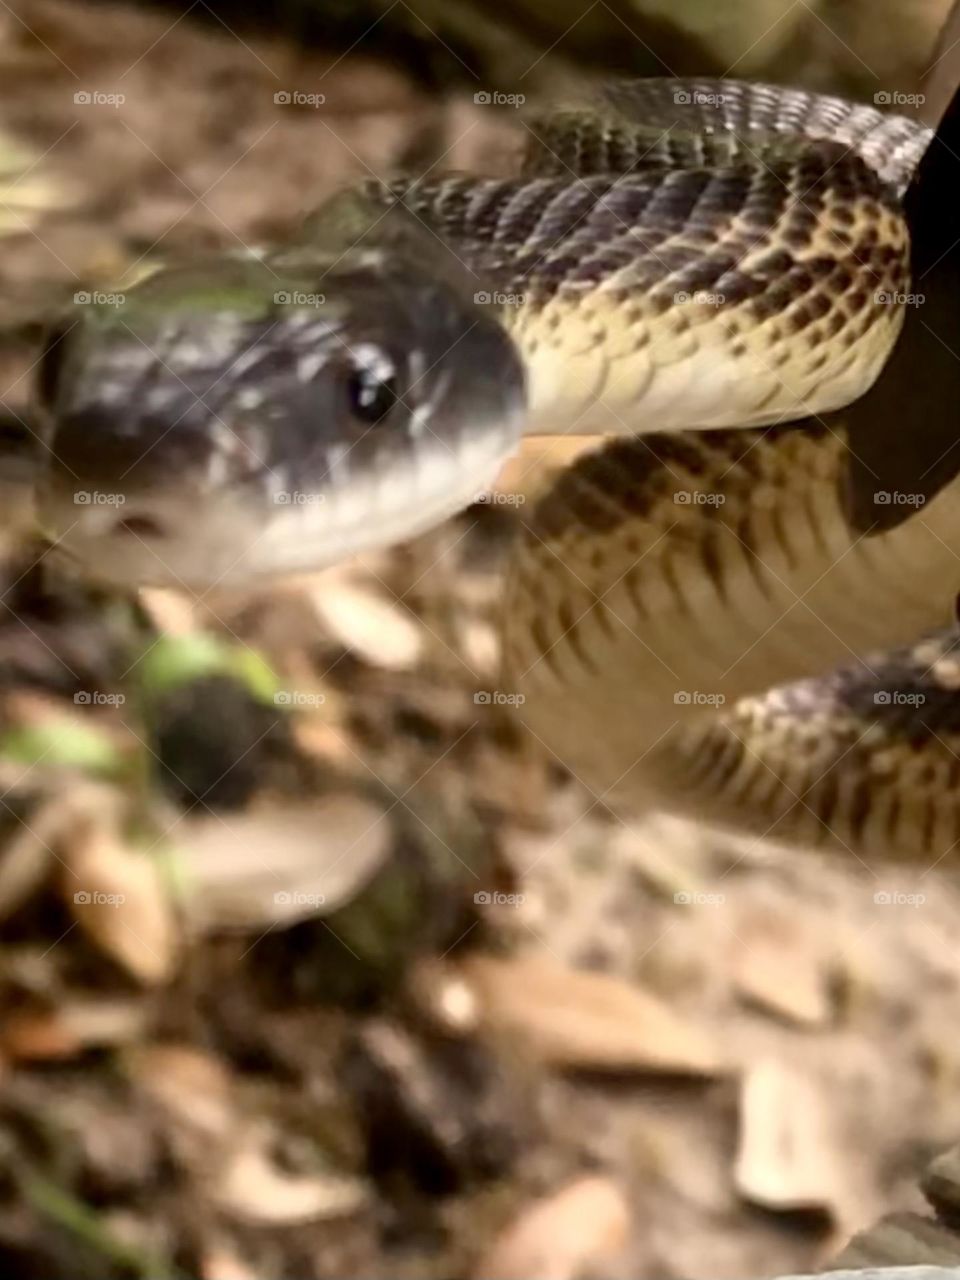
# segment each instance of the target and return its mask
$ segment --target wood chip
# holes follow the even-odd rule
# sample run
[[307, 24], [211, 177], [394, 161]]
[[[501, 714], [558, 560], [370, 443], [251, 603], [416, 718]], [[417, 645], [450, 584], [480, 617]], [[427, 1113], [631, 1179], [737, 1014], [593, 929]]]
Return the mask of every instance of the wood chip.
[[200, 928], [258, 927], [269, 924], [287, 925], [305, 917], [329, 914], [351, 900], [383, 865], [392, 847], [392, 826], [381, 806], [358, 796], [343, 793], [303, 805], [291, 805], [236, 815], [215, 816], [208, 814], [184, 820], [177, 829], [179, 851], [190, 883], [188, 909], [192, 921]]
[[585, 1274], [602, 1275], [605, 1267], [625, 1249], [629, 1238], [631, 1222], [629, 1209], [622, 1191], [610, 1180], [600, 1177], [584, 1177], [556, 1193], [527, 1205], [494, 1242], [473, 1271], [476, 1280], [573, 1280]]
[[405, 607], [342, 577], [331, 575], [314, 588], [311, 595], [314, 606], [321, 621], [346, 648], [371, 665], [393, 671], [412, 670], [420, 660], [424, 645], [424, 631]]
[[764, 1208], [786, 1212], [818, 1210], [839, 1218], [836, 1178], [847, 1162], [837, 1144], [823, 1099], [806, 1077], [770, 1058], [755, 1065], [746, 1076], [742, 1086], [740, 1138], [734, 1173], [735, 1187], [745, 1199]]
[[614, 976], [573, 970], [539, 955], [530, 953], [504, 960], [481, 955], [463, 961], [463, 974], [477, 989], [487, 1027], [523, 1044], [540, 1062], [560, 1067], [619, 1072], [632, 1071], [711, 1076], [724, 1070], [723, 1056], [712, 1038], [650, 994]]

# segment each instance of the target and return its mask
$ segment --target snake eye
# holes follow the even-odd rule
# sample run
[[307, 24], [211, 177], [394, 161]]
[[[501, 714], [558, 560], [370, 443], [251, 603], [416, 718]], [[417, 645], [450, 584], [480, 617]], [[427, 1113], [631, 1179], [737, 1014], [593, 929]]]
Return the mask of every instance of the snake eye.
[[378, 353], [377, 358], [357, 365], [350, 374], [347, 386], [350, 408], [354, 417], [368, 426], [375, 426], [386, 418], [398, 400], [396, 372], [392, 362], [382, 353]]

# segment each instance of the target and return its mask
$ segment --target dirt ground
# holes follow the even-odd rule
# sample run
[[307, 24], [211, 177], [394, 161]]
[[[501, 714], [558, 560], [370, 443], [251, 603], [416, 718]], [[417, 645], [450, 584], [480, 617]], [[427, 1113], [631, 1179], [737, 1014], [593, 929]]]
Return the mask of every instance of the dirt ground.
[[[497, 699], [499, 578], [525, 506], [492, 498], [415, 543], [306, 579], [244, 594], [107, 593], [75, 579], [26, 532], [28, 390], [41, 322], [84, 290], [123, 288], [145, 264], [202, 247], [255, 246], [281, 234], [338, 182], [415, 163], [489, 169], [511, 144], [511, 125], [457, 87], [440, 90], [360, 46], [326, 52], [153, 9], [35, 0], [0, 7], [0, 313], [8, 520], [0, 610], [0, 1266], [18, 1280], [327, 1280], [335, 1277], [716, 1280], [816, 1268], [889, 1209], [922, 1209], [916, 1178], [932, 1156], [960, 1140], [960, 888], [951, 867], [867, 867], [729, 839], [654, 813], [626, 825], [523, 734]], [[321, 107], [274, 97], [323, 94]]]

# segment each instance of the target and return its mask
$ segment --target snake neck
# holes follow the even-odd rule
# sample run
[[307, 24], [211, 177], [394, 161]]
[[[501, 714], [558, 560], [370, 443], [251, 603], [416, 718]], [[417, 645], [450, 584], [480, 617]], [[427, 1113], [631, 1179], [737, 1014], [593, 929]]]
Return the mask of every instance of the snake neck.
[[[554, 485], [527, 523], [507, 583], [504, 623], [508, 689], [524, 697], [519, 713], [533, 733], [597, 794], [618, 808], [667, 807], [725, 825], [812, 843], [845, 844], [863, 856], [951, 845], [960, 835], [960, 799], [934, 803], [933, 777], [960, 783], [956, 713], [938, 694], [960, 674], [950, 638], [914, 651], [914, 638], [950, 622], [959, 569], [954, 551], [960, 532], [956, 489], [945, 491], [910, 522], [876, 539], [857, 533], [847, 518], [842, 489], [845, 442], [825, 427], [697, 433], [619, 442], [581, 460]], [[916, 698], [922, 696], [938, 716], [923, 730]], [[835, 666], [840, 671], [830, 682], [818, 677]], [[913, 787], [914, 775], [925, 770], [928, 782]], [[896, 663], [877, 653], [900, 649]]]

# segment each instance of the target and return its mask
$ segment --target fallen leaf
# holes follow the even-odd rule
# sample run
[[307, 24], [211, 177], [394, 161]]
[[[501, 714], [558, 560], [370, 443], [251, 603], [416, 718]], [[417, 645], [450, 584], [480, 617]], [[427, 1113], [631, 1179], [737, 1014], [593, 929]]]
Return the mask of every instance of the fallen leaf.
[[154, 986], [167, 980], [175, 969], [179, 948], [178, 927], [167, 887], [155, 857], [128, 847], [109, 827], [88, 821], [75, 832], [67, 852], [68, 869], [63, 878], [66, 900], [75, 919], [92, 941], [142, 983]]
[[611, 1180], [600, 1177], [584, 1177], [552, 1195], [528, 1204], [493, 1243], [474, 1270], [475, 1280], [573, 1280], [585, 1274], [602, 1275], [605, 1267], [627, 1246], [631, 1223], [629, 1208], [622, 1191]]
[[[0, 919], [8, 917], [42, 881], [53, 860], [55, 847], [72, 836], [77, 827], [119, 812], [119, 794], [111, 788], [94, 783], [80, 781], [66, 786], [36, 805], [0, 853]], [[31, 710], [36, 711], [45, 704], [29, 703]]]
[[341, 1217], [355, 1212], [367, 1202], [367, 1189], [360, 1180], [335, 1175], [293, 1176], [279, 1170], [260, 1145], [251, 1141], [232, 1154], [213, 1187], [211, 1195], [221, 1209], [253, 1223], [290, 1224]]
[[837, 1172], [844, 1168], [843, 1152], [838, 1150], [824, 1102], [807, 1077], [769, 1058], [750, 1069], [743, 1082], [740, 1106], [740, 1138], [734, 1173], [735, 1186], [744, 1198], [767, 1209], [782, 1211], [819, 1210], [837, 1217]]
[[551, 960], [529, 954], [503, 959], [476, 955], [462, 961], [462, 972], [478, 991], [485, 1020], [490, 1029], [522, 1042], [538, 1059], [553, 1066], [618, 1072], [627, 1071], [713, 1075], [724, 1070], [723, 1059], [713, 1039], [655, 997], [613, 975], [572, 970]]
[[216, 816], [208, 814], [186, 819], [178, 828], [178, 846], [189, 882], [187, 911], [199, 927], [258, 927], [268, 924], [288, 925], [307, 916], [329, 914], [353, 898], [382, 866], [392, 847], [392, 826], [381, 806], [357, 795], [339, 794], [302, 805], [291, 805], [236, 815]]
[[0, 1031], [0, 1042], [4, 1055], [14, 1061], [19, 1061], [68, 1059], [77, 1055], [83, 1048], [82, 1040], [65, 1025], [58, 1011], [53, 1010], [43, 1011], [35, 1010], [9, 1013], [4, 1019]]
[[755, 930], [746, 925], [738, 931], [738, 938], [743, 945], [735, 960], [734, 984], [743, 999], [788, 1021], [807, 1026], [821, 1026], [830, 1021], [833, 1011], [829, 983], [821, 952], [814, 941], [791, 922], [782, 917], [775, 920], [768, 919]]
[[425, 633], [407, 609], [342, 576], [332, 575], [322, 580], [311, 592], [311, 598], [319, 618], [342, 644], [371, 665], [393, 671], [410, 670], [416, 666], [422, 656]]
[[236, 1120], [232, 1078], [225, 1066], [213, 1056], [191, 1046], [171, 1043], [138, 1047], [131, 1050], [124, 1059], [128, 1073], [138, 1086], [178, 1124], [213, 1146], [226, 1142], [234, 1131]]

